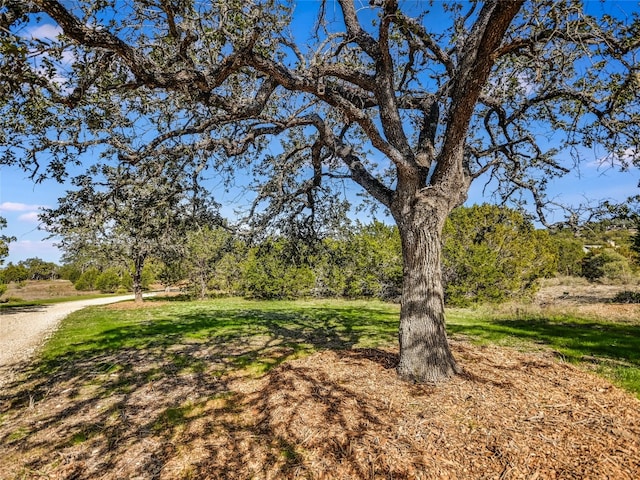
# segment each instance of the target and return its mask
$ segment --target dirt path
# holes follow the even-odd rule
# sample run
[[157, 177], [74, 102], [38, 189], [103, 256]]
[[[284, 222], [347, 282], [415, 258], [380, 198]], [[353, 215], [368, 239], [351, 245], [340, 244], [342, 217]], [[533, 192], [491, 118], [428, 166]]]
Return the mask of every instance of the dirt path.
[[0, 386], [8, 382], [12, 371], [17, 364], [23, 363], [29, 360], [47, 337], [55, 330], [62, 319], [73, 312], [89, 306], [108, 304], [133, 299], [133, 295], [72, 301], [55, 304], [18, 308], [0, 312]]

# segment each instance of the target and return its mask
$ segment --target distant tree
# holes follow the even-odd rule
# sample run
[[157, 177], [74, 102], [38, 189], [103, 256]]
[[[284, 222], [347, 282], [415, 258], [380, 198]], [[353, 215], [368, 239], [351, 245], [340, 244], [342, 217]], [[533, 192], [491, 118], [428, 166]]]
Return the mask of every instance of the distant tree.
[[249, 247], [241, 238], [234, 237], [230, 244], [229, 248], [216, 265], [213, 287], [219, 290], [225, 292], [232, 294], [239, 292], [242, 272], [242, 266], [247, 256]]
[[21, 282], [25, 281], [29, 279], [29, 271], [22, 263], [14, 264], [11, 261], [3, 270], [3, 278], [5, 283], [16, 282]]
[[573, 276], [577, 277], [582, 276], [582, 261], [585, 255], [584, 247], [584, 243], [581, 239], [576, 237], [572, 231], [568, 229], [554, 231], [551, 235], [551, 240], [557, 261], [556, 267], [556, 271], [559, 275], [568, 276]]
[[44, 210], [40, 217], [52, 235], [61, 238], [60, 247], [68, 253], [76, 256], [94, 252], [99, 256], [124, 265], [132, 264], [133, 291], [137, 302], [142, 302], [142, 275], [146, 259], [151, 257], [160, 258], [181, 248], [188, 226], [196, 220], [210, 222], [217, 218], [210, 208], [215, 205], [202, 195], [195, 178], [178, 163], [174, 164], [173, 175], [159, 174], [155, 168], [155, 161], [128, 168], [103, 166], [90, 169], [88, 174], [76, 178], [73, 182], [78, 188], [61, 197], [57, 208]]
[[206, 297], [209, 286], [214, 277], [217, 265], [224, 257], [231, 247], [232, 237], [231, 233], [220, 227], [214, 228], [206, 225], [203, 227], [186, 232], [186, 240], [184, 248], [184, 267], [188, 274], [189, 279], [199, 298]]
[[[65, 176], [65, 166], [95, 144], [124, 145], [119, 159], [131, 163], [174, 150], [197, 150], [222, 172], [254, 169], [257, 194], [252, 212], [260, 219], [297, 215], [311, 218], [325, 211], [342, 191], [346, 179], [354, 182], [391, 213], [398, 227], [402, 245], [404, 274], [399, 334], [399, 375], [420, 382], [439, 382], [459, 371], [446, 339], [441, 262], [442, 229], [449, 214], [466, 200], [471, 183], [488, 179], [502, 200], [532, 201], [544, 221], [545, 187], [551, 178], [573, 171], [587, 149], [601, 152], [625, 167], [640, 161], [637, 151], [640, 137], [638, 59], [640, 43], [638, 14], [619, 2], [617, 15], [595, 14], [578, 0], [508, 0], [422, 2], [372, 1], [364, 6], [353, 0], [339, 0], [332, 9], [325, 0], [318, 2], [317, 28], [303, 38], [290, 27], [294, 4], [276, 1], [112, 1], [4, 0], [0, 18], [1, 50], [0, 131], [4, 163], [19, 164], [36, 175]], [[32, 39], [23, 34], [25, 22], [35, 23], [54, 20], [65, 34], [54, 40]], [[282, 154], [256, 155], [255, 150], [277, 136], [284, 142]], [[65, 53], [72, 59], [66, 69], [58, 68]], [[144, 138], [144, 146], [128, 141]]]
[[[9, 253], [9, 243], [16, 240], [15, 237], [3, 235], [0, 235], [0, 266], [3, 265], [5, 259]], [[5, 278], [4, 272], [0, 271], [0, 296], [6, 292], [7, 288], [6, 283], [10, 282]], [[6, 228], [7, 224], [6, 219], [0, 216], [0, 230]]]
[[23, 266], [29, 271], [29, 280], [52, 280], [58, 277], [58, 266], [52, 262], [48, 262], [36, 257], [34, 258], [29, 258], [18, 263]]

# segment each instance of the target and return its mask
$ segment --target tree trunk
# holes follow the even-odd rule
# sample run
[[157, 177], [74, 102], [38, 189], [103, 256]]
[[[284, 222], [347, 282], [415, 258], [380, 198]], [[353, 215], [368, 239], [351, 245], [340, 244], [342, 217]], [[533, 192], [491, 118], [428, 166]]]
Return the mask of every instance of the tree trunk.
[[438, 383], [446, 380], [460, 371], [450, 349], [445, 330], [444, 295], [441, 272], [441, 233], [448, 210], [432, 209], [418, 213], [415, 204], [410, 213], [403, 218], [396, 217], [402, 241], [403, 263], [403, 282], [399, 334], [400, 358], [397, 370], [401, 378], [422, 383]]
[[142, 273], [143, 267], [144, 267], [145, 257], [144, 255], [137, 255], [134, 261], [133, 286], [134, 295], [135, 299], [135, 303], [142, 303], [143, 301]]

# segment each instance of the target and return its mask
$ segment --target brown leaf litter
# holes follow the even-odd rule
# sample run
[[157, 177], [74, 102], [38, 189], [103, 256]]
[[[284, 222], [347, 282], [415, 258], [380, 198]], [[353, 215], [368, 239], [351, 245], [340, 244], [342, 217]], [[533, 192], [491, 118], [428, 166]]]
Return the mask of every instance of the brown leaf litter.
[[[93, 359], [93, 365], [81, 364], [45, 384], [27, 381], [0, 396], [0, 478], [97, 479], [292, 479], [640, 479], [640, 401], [596, 376], [555, 359], [548, 353], [524, 353], [498, 346], [476, 346], [456, 340], [452, 347], [466, 373], [439, 387], [409, 384], [395, 376], [396, 352], [376, 349], [330, 350], [283, 363], [262, 377], [182, 371], [145, 352], [130, 352], [126, 362], [121, 358]], [[125, 365], [122, 369], [102, 369], [104, 364]]]

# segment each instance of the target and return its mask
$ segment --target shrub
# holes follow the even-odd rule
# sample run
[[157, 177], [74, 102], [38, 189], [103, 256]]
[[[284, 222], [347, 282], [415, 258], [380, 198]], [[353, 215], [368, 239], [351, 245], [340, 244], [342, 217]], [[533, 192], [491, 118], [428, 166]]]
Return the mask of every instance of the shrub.
[[121, 282], [120, 276], [116, 270], [112, 269], [108, 269], [98, 275], [95, 281], [95, 288], [99, 290], [104, 293], [114, 293], [118, 288]]
[[613, 303], [640, 303], [640, 292], [628, 291], [622, 291], [615, 295], [615, 296], [612, 300]]
[[96, 289], [95, 283], [100, 273], [96, 268], [91, 268], [82, 273], [74, 285], [76, 290], [83, 291], [88, 291]]
[[538, 287], [538, 279], [550, 276], [556, 270], [556, 259], [548, 232], [535, 230], [531, 221], [518, 212], [507, 208], [493, 205], [481, 205], [470, 207], [461, 207], [455, 210], [447, 220], [443, 233], [443, 278], [445, 290], [445, 301], [452, 306], [466, 306], [473, 303], [489, 302], [497, 303], [516, 298], [522, 298], [532, 295]]
[[628, 259], [614, 250], [606, 248], [602, 248], [591, 252], [583, 259], [582, 266], [583, 276], [592, 282], [603, 278], [613, 280], [620, 280], [628, 276], [631, 271]]

